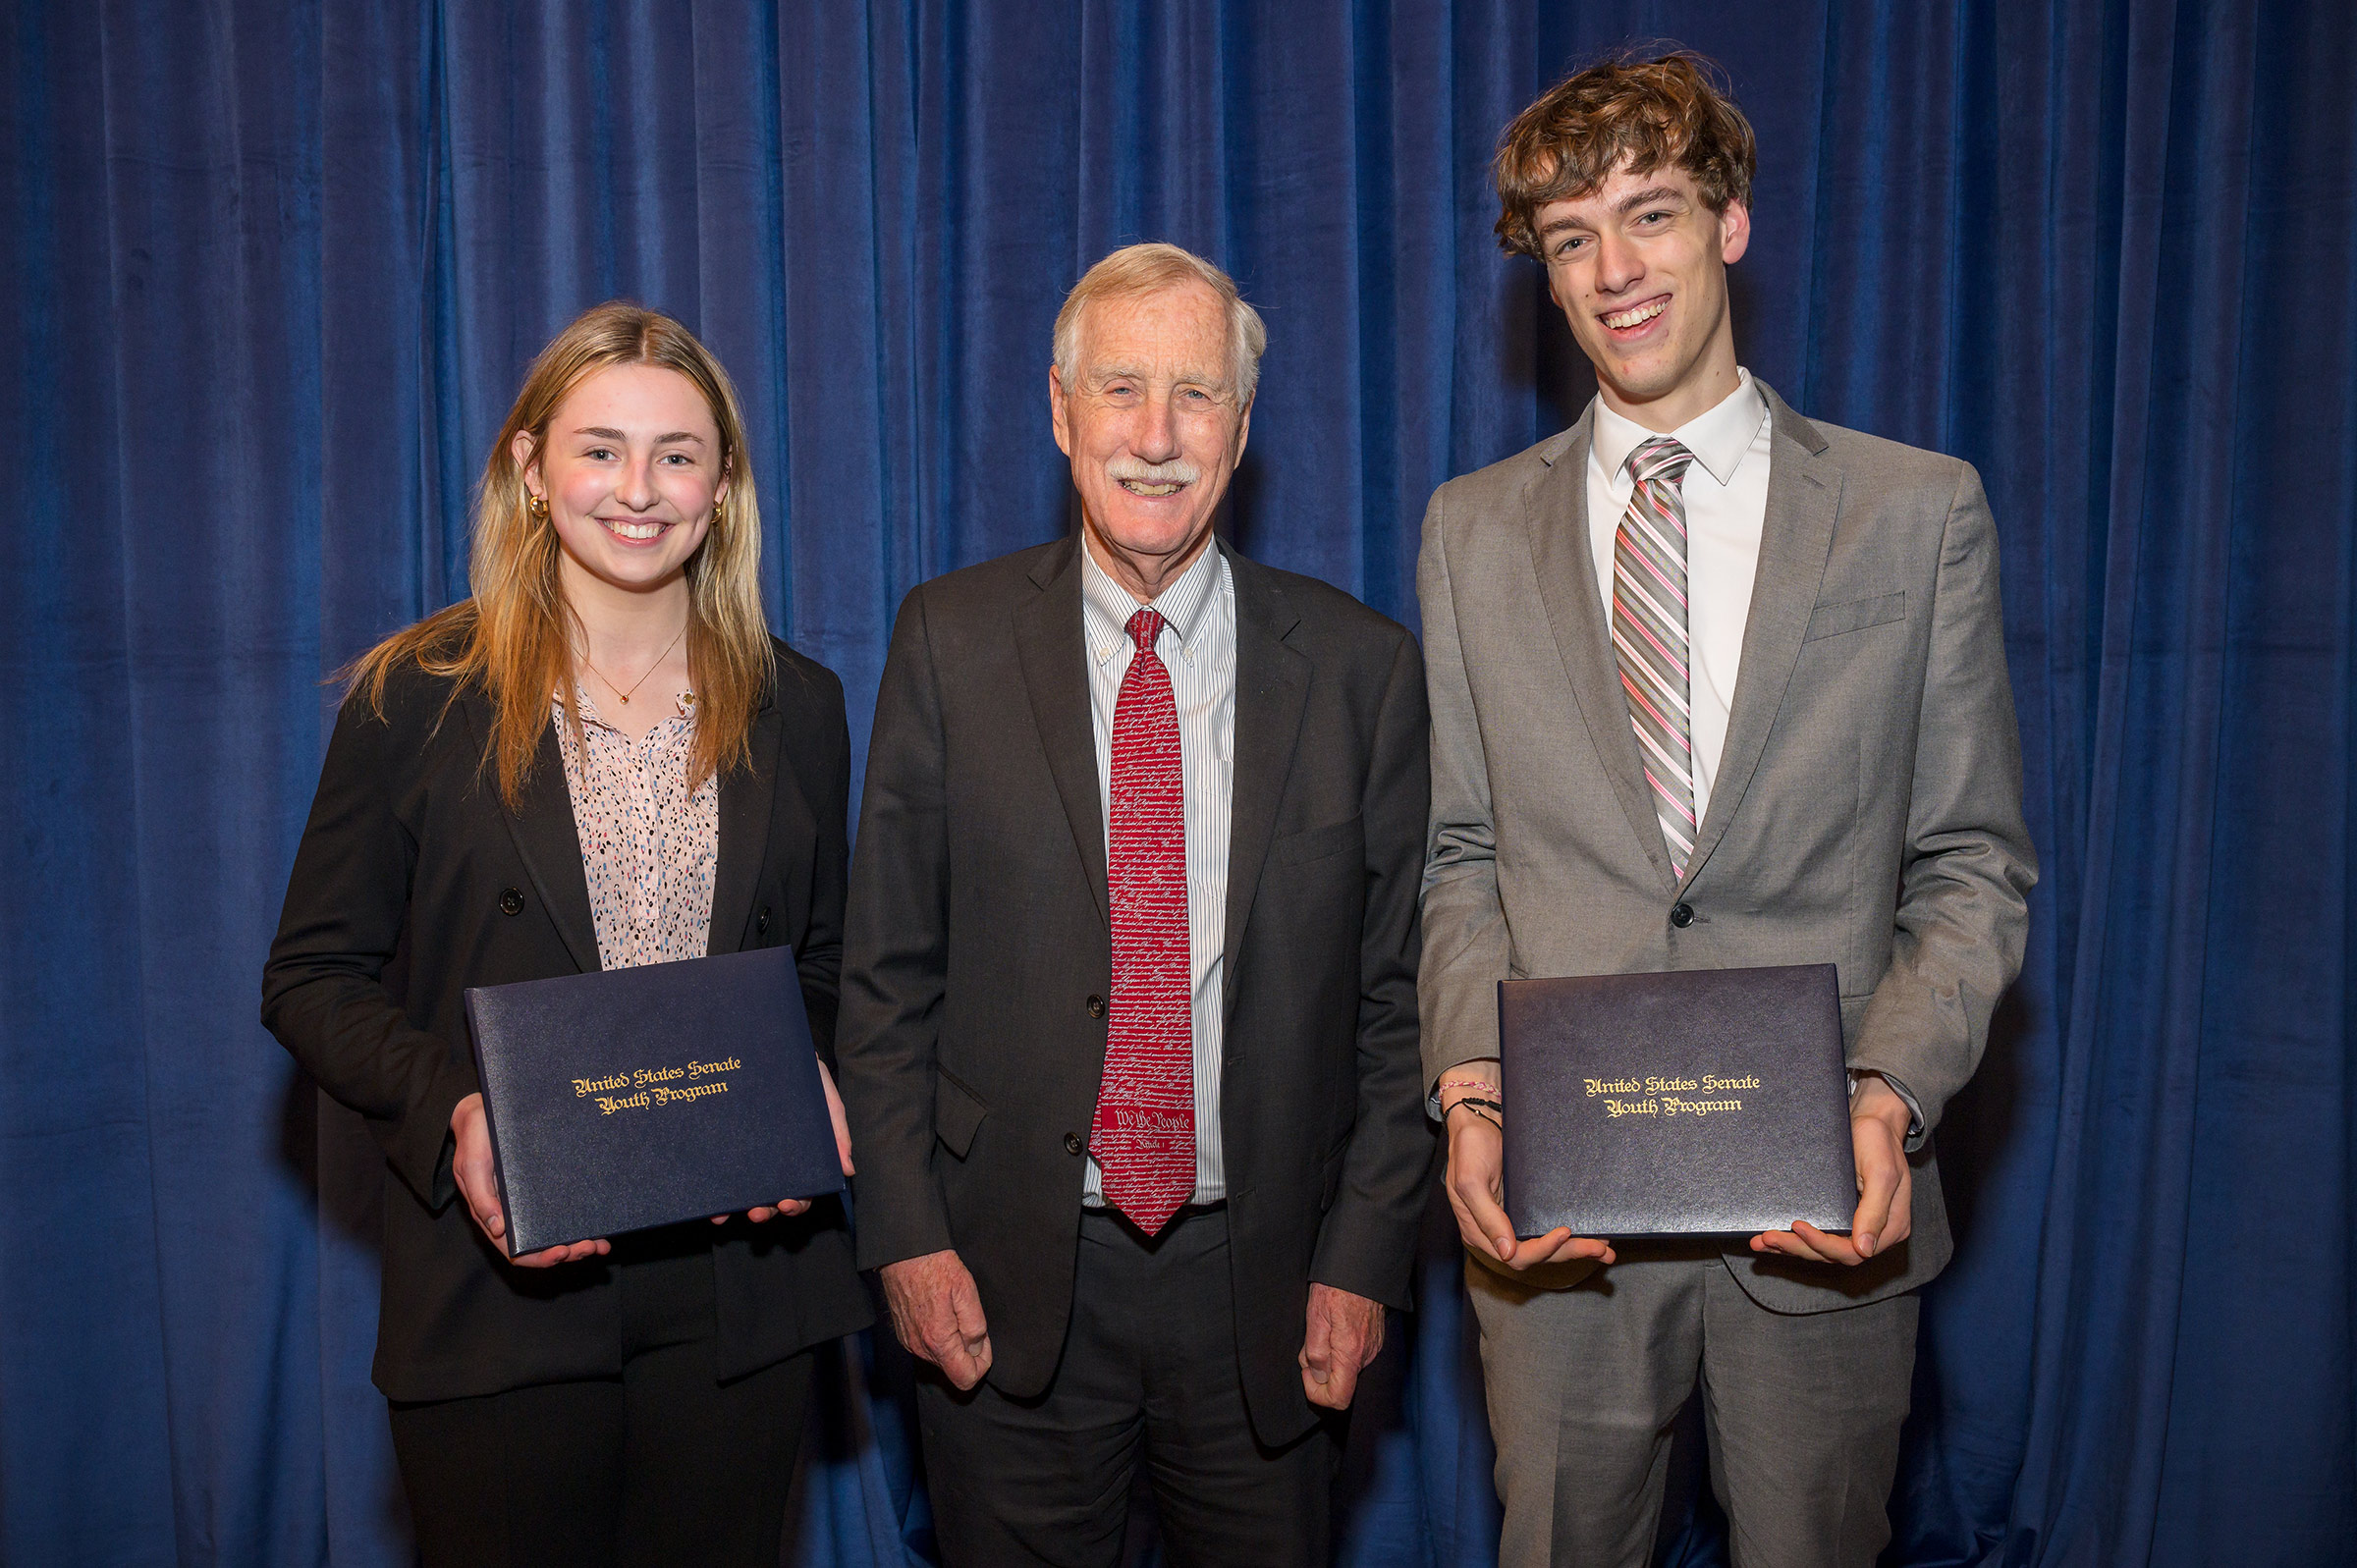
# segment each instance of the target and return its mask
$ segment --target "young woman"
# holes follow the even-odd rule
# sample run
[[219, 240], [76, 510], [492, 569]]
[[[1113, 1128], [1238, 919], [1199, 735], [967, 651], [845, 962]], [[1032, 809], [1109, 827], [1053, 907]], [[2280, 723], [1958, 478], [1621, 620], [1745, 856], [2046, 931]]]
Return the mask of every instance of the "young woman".
[[390, 637], [360, 660], [334, 733], [264, 976], [263, 1021], [326, 1091], [363, 1115], [386, 1155], [382, 1318], [373, 1379], [388, 1397], [396, 1449], [427, 1563], [774, 1563], [816, 1344], [868, 1324], [839, 1201], [798, 1202], [511, 1259], [461, 996], [466, 988], [785, 945], [794, 947], [829, 1096], [845, 886], [849, 747], [841, 682], [766, 634], [757, 589], [758, 513], [736, 396], [719, 364], [680, 323], [652, 310], [607, 303], [574, 321], [534, 363], [487, 463], [474, 523], [470, 598]]

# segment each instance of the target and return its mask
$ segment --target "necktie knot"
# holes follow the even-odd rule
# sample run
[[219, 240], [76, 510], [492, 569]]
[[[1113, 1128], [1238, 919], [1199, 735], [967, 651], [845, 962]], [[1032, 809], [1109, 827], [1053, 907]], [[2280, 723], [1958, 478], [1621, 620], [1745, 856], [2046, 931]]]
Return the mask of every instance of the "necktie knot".
[[1142, 655], [1151, 653], [1165, 622], [1163, 616], [1156, 610], [1148, 607], [1137, 610], [1126, 623], [1126, 630], [1138, 653]]
[[1694, 460], [1694, 454], [1672, 437], [1654, 437], [1642, 442], [1631, 452], [1626, 464], [1634, 482], [1638, 484], [1661, 483], [1674, 486], [1680, 484], [1687, 469]]

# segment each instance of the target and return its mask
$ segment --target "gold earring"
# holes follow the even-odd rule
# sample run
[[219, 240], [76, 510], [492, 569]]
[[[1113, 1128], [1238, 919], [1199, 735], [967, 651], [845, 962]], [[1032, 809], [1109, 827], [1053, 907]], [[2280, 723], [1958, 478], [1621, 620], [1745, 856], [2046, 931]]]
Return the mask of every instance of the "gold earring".
[[549, 508], [546, 499], [540, 495], [527, 490], [527, 511], [536, 519], [545, 521], [549, 515]]
[[711, 527], [716, 530], [722, 526], [725, 518], [724, 502], [716, 497], [711, 519]]

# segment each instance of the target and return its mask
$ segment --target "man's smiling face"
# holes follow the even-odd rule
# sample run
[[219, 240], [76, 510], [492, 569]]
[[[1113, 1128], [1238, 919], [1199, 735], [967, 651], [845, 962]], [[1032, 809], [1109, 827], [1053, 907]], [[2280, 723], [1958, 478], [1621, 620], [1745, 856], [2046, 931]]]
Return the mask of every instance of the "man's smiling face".
[[1623, 162], [1595, 191], [1541, 205], [1533, 223], [1555, 301], [1562, 308], [1577, 341], [1595, 366], [1603, 396], [1616, 410], [1656, 431], [1672, 431], [1726, 398], [1738, 385], [1725, 271], [1748, 246], [1748, 212], [1739, 202], [1714, 213], [1684, 171], [1668, 166], [1636, 175]]
[[1208, 286], [1184, 282], [1145, 294], [1095, 299], [1082, 312], [1072, 383], [1057, 368], [1050, 373], [1052, 418], [1057, 442], [1069, 458], [1086, 527], [1109, 570], [1142, 600], [1154, 596], [1206, 547], [1218, 507], [1248, 437], [1250, 409], [1236, 383], [1226, 306]]

